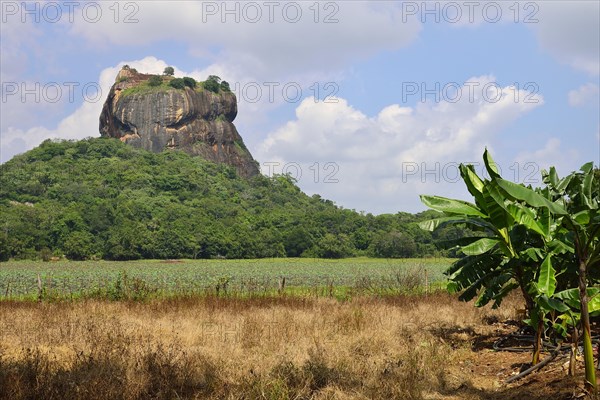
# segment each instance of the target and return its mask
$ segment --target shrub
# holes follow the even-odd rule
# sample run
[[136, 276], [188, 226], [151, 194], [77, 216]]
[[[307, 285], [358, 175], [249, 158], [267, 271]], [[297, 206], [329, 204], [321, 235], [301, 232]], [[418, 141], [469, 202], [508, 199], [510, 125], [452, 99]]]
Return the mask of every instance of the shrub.
[[8, 235], [4, 232], [0, 232], [0, 262], [4, 261], [8, 261], [13, 254], [11, 253], [13, 253], [9, 247], [10, 243]]
[[157, 75], [152, 75], [148, 81], [148, 83], [149, 85], [154, 87], [156, 86], [160, 86], [162, 83], [162, 79]]
[[174, 68], [170, 66], [169, 66], [165, 68], [163, 72], [164, 75], [173, 76], [174, 74]]
[[218, 93], [219, 92], [220, 84], [213, 80], [206, 80], [203, 85], [205, 89], [214, 93]]
[[40, 250], [40, 257], [44, 262], [48, 262], [51, 260], [52, 256], [53, 255], [51, 250], [49, 248], [45, 247]]
[[197, 83], [195, 79], [190, 77], [184, 77], [183, 80], [184, 85], [193, 89], [196, 87]]
[[222, 81], [220, 84], [220, 89], [225, 92], [231, 92], [230, 86], [228, 82], [226, 81]]
[[174, 78], [176, 79], [172, 79], [169, 83], [170, 86], [176, 89], [184, 89], [185, 86], [184, 81], [183, 79], [179, 78]]

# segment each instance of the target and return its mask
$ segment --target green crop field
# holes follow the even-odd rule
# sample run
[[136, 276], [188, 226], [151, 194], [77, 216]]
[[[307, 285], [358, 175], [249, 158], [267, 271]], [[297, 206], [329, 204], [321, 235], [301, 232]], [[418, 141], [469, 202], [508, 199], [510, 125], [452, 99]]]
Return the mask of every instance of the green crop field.
[[448, 259], [384, 259], [358, 258], [337, 260], [280, 258], [276, 259], [244, 260], [182, 260], [172, 261], [150, 260], [123, 262], [98, 261], [70, 262], [13, 261], [0, 264], [0, 299], [37, 298], [41, 292], [44, 296], [57, 298], [80, 297], [110, 297], [121, 298], [125, 292], [136, 293], [137, 297], [179, 295], [203, 293], [231, 294], [268, 294], [278, 290], [281, 278], [285, 276], [285, 288], [287, 293], [325, 293], [332, 294], [396, 292], [424, 287], [426, 282], [430, 286], [439, 286], [444, 280], [443, 271], [453, 262]]

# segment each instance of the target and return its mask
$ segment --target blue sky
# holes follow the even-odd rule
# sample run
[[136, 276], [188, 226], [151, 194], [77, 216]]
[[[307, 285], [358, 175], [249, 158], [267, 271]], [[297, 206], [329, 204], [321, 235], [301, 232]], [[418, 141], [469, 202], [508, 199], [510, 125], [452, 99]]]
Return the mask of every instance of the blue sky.
[[[587, 161], [600, 162], [599, 72], [600, 68], [600, 3], [596, 1], [473, 2], [472, 19], [466, 2], [359, 1], [255, 2], [130, 1], [116, 2], [31, 2], [1, 1], [1, 70], [2, 92], [0, 134], [0, 161], [4, 162], [48, 138], [76, 139], [98, 135], [98, 118], [102, 104], [119, 68], [125, 63], [144, 72], [159, 73], [168, 65], [175, 67], [176, 75], [187, 75], [202, 80], [213, 73], [230, 82], [240, 102], [236, 126], [265, 173], [291, 172], [306, 193], [318, 193], [344, 207], [374, 213], [424, 210], [418, 199], [419, 192], [466, 198], [466, 191], [455, 175], [458, 162], [480, 162], [484, 147], [489, 147], [508, 179], [535, 184], [540, 182], [539, 171], [554, 164], [564, 175]], [[97, 98], [83, 97], [81, 89], [87, 84], [90, 97], [99, 89]]]

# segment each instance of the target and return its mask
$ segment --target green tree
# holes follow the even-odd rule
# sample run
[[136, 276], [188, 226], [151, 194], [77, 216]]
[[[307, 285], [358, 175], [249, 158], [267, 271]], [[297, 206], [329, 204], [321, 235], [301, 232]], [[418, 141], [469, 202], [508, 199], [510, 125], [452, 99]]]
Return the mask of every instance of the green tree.
[[[590, 308], [591, 295], [588, 289], [589, 271], [597, 271], [600, 266], [600, 214], [599, 210], [600, 196], [599, 183], [595, 181], [595, 173], [591, 162], [582, 166], [578, 172], [574, 172], [560, 180], [554, 167], [543, 173], [544, 182], [547, 186], [542, 192], [563, 207], [551, 211], [553, 215], [546, 217], [548, 221], [558, 226], [554, 238], [556, 245], [550, 249], [548, 260], [557, 252], [558, 267], [563, 266], [559, 274], [549, 262], [541, 276], [552, 290], [541, 290], [545, 296], [540, 298], [547, 308], [561, 312], [567, 307], [579, 315], [583, 337], [586, 385], [592, 391], [596, 392], [596, 379], [590, 325], [590, 312], [600, 312], [600, 302], [596, 301]], [[504, 188], [511, 195], [536, 210], [540, 208], [540, 200], [532, 194], [530, 190], [525, 190], [517, 185], [505, 182]], [[577, 276], [576, 290], [566, 290], [554, 295], [561, 300], [570, 299], [576, 302], [563, 301], [562, 307], [551, 301], [556, 286], [569, 286], [570, 276]], [[567, 292], [578, 293], [578, 297], [572, 297]], [[574, 257], [567, 256], [572, 253]]]
[[170, 66], [168, 66], [164, 69], [163, 74], [169, 76], [173, 76], [174, 74], [174, 68]]
[[203, 87], [207, 90], [214, 93], [218, 93], [220, 88], [220, 85], [218, 81], [210, 78], [210, 76], [208, 80], [207, 80], [203, 83]]
[[188, 227], [180, 224], [174, 225], [168, 225], [162, 228], [155, 233], [152, 249], [154, 256], [153, 258], [163, 259], [184, 258], [193, 258], [195, 239], [189, 232]]
[[[375, 216], [343, 209], [317, 195], [308, 196], [300, 190], [291, 175], [269, 177], [260, 175], [251, 179], [241, 179], [231, 167], [217, 164], [179, 152], [151, 153], [132, 147], [112, 138], [91, 138], [78, 141], [46, 140], [39, 146], [0, 165], [0, 259], [36, 259], [43, 248], [60, 250], [73, 232], [89, 232], [93, 237], [93, 252], [106, 259], [122, 260], [157, 257], [159, 253], [164, 257], [260, 257], [318, 255], [319, 243], [327, 233], [337, 240], [345, 236], [352, 239], [342, 253], [352, 255], [358, 250], [365, 254], [374, 237], [382, 233], [396, 231], [415, 241], [418, 253], [431, 252], [432, 238], [429, 232], [415, 230], [416, 223], [433, 215], [425, 213], [421, 215], [399, 214]], [[177, 246], [169, 250], [167, 229], [175, 229]]]
[[9, 247], [10, 244], [8, 236], [5, 232], [0, 232], [0, 261], [8, 261], [12, 255], [13, 255], [11, 250]]
[[413, 257], [416, 252], [416, 245], [413, 239], [406, 234], [396, 231], [386, 232], [381, 233], [375, 238], [371, 244], [372, 252], [375, 257], [392, 258], [406, 258]]
[[79, 261], [89, 259], [93, 254], [93, 237], [89, 232], [77, 231], [68, 235], [63, 246], [63, 250], [66, 257], [70, 260], [74, 260]]
[[348, 257], [352, 255], [353, 251], [350, 238], [344, 234], [335, 235], [327, 232], [321, 239], [319, 239], [316, 245], [315, 252], [318, 257], [336, 259]]
[[104, 256], [108, 259], [123, 261], [140, 259], [146, 257], [150, 258], [150, 252], [147, 246], [152, 246], [151, 239], [147, 227], [134, 219], [128, 217], [123, 224], [112, 226], [109, 230], [105, 244]]
[[285, 251], [288, 257], [299, 257], [307, 250], [313, 246], [314, 240], [311, 234], [304, 228], [300, 226], [296, 226], [285, 234], [283, 242], [285, 249]]

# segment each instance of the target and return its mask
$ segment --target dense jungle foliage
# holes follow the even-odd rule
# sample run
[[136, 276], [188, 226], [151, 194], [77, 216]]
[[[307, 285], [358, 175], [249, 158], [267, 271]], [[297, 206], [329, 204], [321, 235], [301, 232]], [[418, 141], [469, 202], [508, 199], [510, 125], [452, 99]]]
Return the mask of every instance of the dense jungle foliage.
[[151, 153], [128, 146], [115, 139], [91, 138], [79, 141], [47, 140], [38, 147], [14, 158], [0, 166], [0, 260], [65, 256], [72, 260], [95, 259], [126, 260], [130, 259], [309, 257], [340, 258], [351, 256], [367, 256], [392, 258], [452, 255], [437, 249], [435, 242], [464, 236], [467, 228], [453, 227], [431, 233], [419, 229], [418, 222], [436, 217], [434, 210], [418, 214], [403, 213], [378, 215], [360, 213], [340, 207], [318, 195], [308, 196], [301, 191], [290, 176], [258, 177], [248, 180], [238, 177], [233, 169], [179, 152]]

